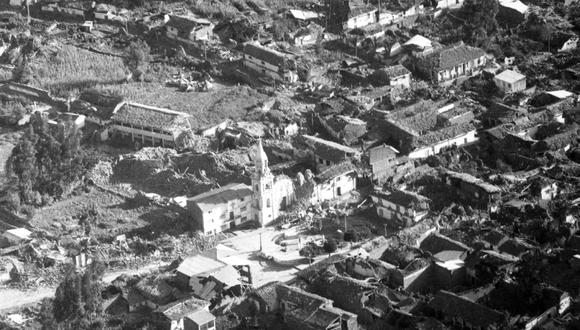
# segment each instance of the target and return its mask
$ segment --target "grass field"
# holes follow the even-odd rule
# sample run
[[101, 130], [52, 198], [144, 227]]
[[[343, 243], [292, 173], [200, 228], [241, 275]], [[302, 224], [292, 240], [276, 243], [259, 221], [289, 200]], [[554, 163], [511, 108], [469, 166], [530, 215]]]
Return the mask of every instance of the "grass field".
[[125, 77], [125, 68], [121, 58], [94, 53], [90, 51], [69, 45], [59, 45], [58, 48], [48, 47], [44, 54], [38, 56], [32, 61], [31, 66], [33, 74], [32, 84], [48, 90], [55, 96], [66, 97], [68, 92], [73, 92], [103, 84], [117, 84]]

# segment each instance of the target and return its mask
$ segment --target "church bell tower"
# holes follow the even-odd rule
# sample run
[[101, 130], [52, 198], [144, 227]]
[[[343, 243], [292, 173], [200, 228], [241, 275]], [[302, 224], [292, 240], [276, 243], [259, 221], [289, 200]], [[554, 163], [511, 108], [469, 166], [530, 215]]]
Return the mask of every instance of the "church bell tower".
[[253, 176], [252, 174], [253, 199], [252, 203], [254, 220], [258, 222], [263, 227], [274, 220], [273, 189], [274, 178], [268, 166], [268, 158], [263, 148], [261, 139], [259, 139], [254, 154], [254, 158], [255, 168]]

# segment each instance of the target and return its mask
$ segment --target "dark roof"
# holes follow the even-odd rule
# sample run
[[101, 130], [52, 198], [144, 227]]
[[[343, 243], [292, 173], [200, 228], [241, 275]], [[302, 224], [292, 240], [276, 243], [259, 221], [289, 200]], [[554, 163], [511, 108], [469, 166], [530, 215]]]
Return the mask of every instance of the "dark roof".
[[524, 254], [535, 248], [531, 245], [520, 240], [514, 239], [510, 239], [505, 242], [498, 247], [498, 250], [503, 253], [507, 253], [508, 254], [516, 257], [520, 257]]
[[246, 43], [243, 52], [246, 54], [258, 59], [279, 67], [284, 66], [286, 62], [286, 58], [285, 55], [273, 49], [252, 43]]
[[298, 306], [302, 309], [309, 309], [311, 312], [323, 305], [331, 302], [331, 300], [318, 295], [303, 290], [299, 288], [290, 286], [285, 284], [278, 284], [276, 287], [276, 291], [279, 301], [290, 302]]
[[440, 290], [428, 304], [431, 308], [448, 316], [460, 318], [473, 327], [480, 327], [485, 328], [494, 325], [499, 325], [504, 321], [504, 317], [502, 313], [479, 304], [473, 302], [466, 298], [461, 297], [448, 291]]
[[381, 70], [385, 72], [387, 76], [387, 77], [392, 78], [397, 77], [403, 75], [410, 74], [409, 70], [403, 66], [399, 64], [396, 65], [387, 67]]
[[383, 192], [374, 193], [379, 197], [386, 200], [391, 202], [397, 205], [400, 205], [406, 208], [419, 207], [425, 204], [430, 202], [429, 198], [413, 192], [402, 190], [396, 190], [391, 193], [387, 194]]
[[484, 181], [471, 175], [467, 173], [453, 172], [455, 171], [445, 170], [446, 175], [455, 179], [462, 181], [466, 183], [472, 184], [484, 190], [488, 193], [496, 193], [501, 192], [501, 188]]
[[476, 129], [473, 123], [469, 122], [459, 122], [459, 123], [428, 132], [428, 133], [417, 137], [417, 142], [418, 146], [427, 146], [457, 137], [463, 134], [465, 134]]
[[483, 241], [488, 243], [493, 246], [496, 247], [503, 243], [504, 241], [508, 239], [508, 237], [502, 233], [494, 229], [494, 230], [489, 231], [487, 234], [486, 233], [482, 239]]
[[210, 25], [211, 23], [209, 20], [192, 17], [188, 17], [176, 16], [171, 15], [169, 20], [166, 24], [166, 26], [170, 26], [175, 28], [180, 31], [186, 33], [190, 33], [192, 30], [200, 25]]
[[130, 288], [127, 295], [127, 300], [129, 305], [136, 305], [142, 303], [146, 301], [146, 299], [138, 290], [134, 288]]
[[439, 234], [431, 234], [423, 240], [420, 244], [420, 249], [431, 253], [436, 254], [442, 251], [450, 250], [459, 251], [471, 251], [472, 249], [466, 245], [460, 242]]
[[271, 306], [275, 305], [278, 299], [277, 291], [277, 287], [280, 282], [275, 281], [277, 282], [271, 282], [264, 285], [256, 289], [255, 289], [254, 293], [262, 299], [267, 305]]
[[338, 164], [333, 165], [317, 175], [316, 177], [317, 181], [322, 182], [328, 181], [339, 176], [354, 172], [356, 171], [356, 167], [349, 161], [345, 161]]
[[111, 119], [137, 126], [153, 127], [167, 130], [178, 126], [182, 123], [186, 122], [191, 115], [181, 112], [155, 107], [129, 102], [123, 102], [117, 106]]
[[444, 48], [427, 55], [427, 58], [430, 62], [433, 69], [437, 71], [450, 69], [457, 66], [479, 58], [485, 55], [485, 52], [480, 48], [468, 46], [462, 43], [458, 45], [452, 46]]

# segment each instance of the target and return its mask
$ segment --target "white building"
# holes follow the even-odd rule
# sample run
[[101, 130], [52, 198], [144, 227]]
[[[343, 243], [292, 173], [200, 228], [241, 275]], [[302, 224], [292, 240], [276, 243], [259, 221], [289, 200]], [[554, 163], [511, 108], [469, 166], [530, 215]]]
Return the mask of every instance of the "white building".
[[343, 29], [347, 30], [352, 29], [364, 27], [368, 25], [373, 24], [377, 22], [377, 10], [375, 7], [368, 5], [364, 6], [358, 6], [350, 8], [347, 20], [343, 24]]
[[310, 149], [314, 155], [317, 170], [321, 172], [329, 168], [353, 157], [357, 157], [360, 153], [354, 149], [335, 142], [308, 135], [302, 135], [304, 142]]
[[125, 138], [130, 138], [133, 143], [138, 143], [142, 145], [147, 145], [168, 147], [175, 146], [177, 141], [181, 135], [191, 130], [190, 115], [182, 112], [149, 106], [131, 102], [121, 102], [113, 111], [110, 130], [113, 135], [118, 135]]
[[316, 184], [313, 197], [312, 196], [311, 202], [318, 203], [325, 201], [340, 198], [347, 195], [352, 191], [356, 189], [356, 174], [354, 165], [348, 161], [329, 168], [317, 175], [315, 179]]
[[255, 43], [245, 43], [244, 50], [243, 65], [248, 68], [260, 74], [274, 79], [292, 83], [298, 80], [297, 74], [289, 68], [288, 56], [273, 49], [265, 47]]
[[397, 225], [409, 226], [422, 220], [429, 213], [429, 199], [421, 195], [412, 192], [401, 190], [396, 190], [390, 193], [387, 193], [380, 191], [373, 193], [371, 197], [376, 207], [378, 216], [392, 222], [392, 224]]
[[499, 89], [506, 93], [512, 93], [522, 91], [526, 89], [526, 76], [514, 71], [510, 70], [506, 70], [499, 74], [494, 77], [494, 82]]
[[247, 221], [252, 218], [252, 188], [242, 183], [233, 183], [222, 187], [188, 199], [187, 206], [192, 215], [194, 220], [202, 226], [202, 231], [206, 234], [215, 234], [230, 229]]
[[464, 0], [438, 0], [436, 9], [443, 9], [447, 8], [454, 9], [462, 7]]

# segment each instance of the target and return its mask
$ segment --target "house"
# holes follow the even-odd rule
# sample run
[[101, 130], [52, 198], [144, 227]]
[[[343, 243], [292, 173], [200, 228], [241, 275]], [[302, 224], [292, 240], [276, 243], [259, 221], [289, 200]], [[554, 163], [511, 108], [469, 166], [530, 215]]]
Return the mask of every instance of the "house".
[[179, 146], [179, 139], [185, 134], [191, 131], [190, 115], [182, 112], [149, 106], [131, 102], [121, 102], [113, 111], [111, 121], [110, 134], [126, 139], [130, 138], [133, 143], [140, 145], [147, 145], [169, 147], [175, 147]]
[[215, 189], [188, 199], [187, 206], [194, 220], [202, 226], [202, 229], [205, 234], [213, 234], [227, 230], [252, 219], [252, 209], [251, 205], [252, 195], [252, 188], [246, 184], [238, 183], [232, 183], [217, 189]]
[[414, 166], [413, 162], [410, 162], [407, 157], [396, 157], [399, 155], [399, 151], [391, 146], [386, 144], [382, 144], [368, 149], [369, 164], [371, 168], [373, 182], [380, 184], [390, 178], [391, 178], [396, 182], [411, 170]]
[[566, 38], [565, 37], [563, 42], [558, 47], [558, 52], [564, 52], [573, 50], [578, 48], [579, 37], [575, 36], [571, 36], [571, 37]]
[[113, 296], [103, 300], [102, 311], [108, 315], [121, 315], [125, 314], [129, 312], [129, 305], [127, 300], [121, 294], [113, 295]]
[[156, 329], [163, 330], [178, 330], [185, 329], [185, 322], [186, 317], [192, 317], [197, 318], [194, 314], [201, 311], [205, 312], [203, 315], [202, 324], [206, 324], [215, 319], [215, 317], [208, 317], [205, 315], [209, 314], [209, 301], [207, 301], [193, 297], [189, 297], [158, 307], [154, 312], [154, 316], [156, 325]]
[[283, 284], [279, 284], [276, 288], [280, 309], [282, 315], [285, 323], [291, 328], [296, 329], [305, 329], [312, 330], [316, 329], [341, 330], [354, 330], [358, 329], [357, 316], [354, 314], [333, 306], [332, 300], [323, 297], [312, 293], [307, 292], [301, 289]]
[[455, 325], [472, 329], [502, 329], [505, 324], [505, 316], [500, 312], [487, 307], [448, 291], [441, 290], [436, 293], [434, 298], [428, 303], [428, 307], [434, 312], [434, 316], [441, 320], [445, 323], [451, 325]]
[[410, 191], [396, 190], [390, 193], [383, 191], [375, 191], [371, 196], [372, 199], [376, 207], [378, 216], [389, 221], [393, 225], [397, 225], [410, 226], [424, 218], [429, 213], [429, 204], [430, 200], [428, 198]]
[[314, 195], [311, 200], [317, 203], [342, 197], [347, 195], [352, 191], [356, 189], [356, 167], [348, 161], [334, 165], [327, 168], [315, 177], [316, 187], [315, 185]]
[[10, 229], [5, 231], [2, 236], [6, 240], [7, 240], [10, 245], [16, 245], [29, 240], [31, 239], [32, 232], [24, 228], [17, 228], [13, 229]]
[[81, 1], [76, 2], [58, 2], [58, 12], [67, 14], [73, 16], [80, 16], [84, 17], [86, 12], [93, 8], [94, 3], [87, 2]]
[[447, 185], [453, 187], [456, 195], [460, 200], [469, 204], [474, 207], [487, 210], [493, 212], [497, 211], [502, 189], [466, 173], [462, 173], [445, 170], [444, 175], [444, 179]]
[[169, 20], [165, 25], [166, 31], [166, 36], [169, 38], [189, 43], [193, 41], [202, 41], [209, 40], [213, 33], [214, 25], [209, 20], [195, 17], [186, 17], [170, 15]]
[[348, 160], [358, 155], [358, 151], [354, 149], [335, 142], [322, 139], [318, 137], [307, 135], [302, 135], [302, 138], [305, 144], [309, 146], [309, 149], [313, 152], [317, 170], [320, 172], [332, 166], [340, 163], [346, 160]]
[[416, 54], [426, 55], [432, 53], [434, 50], [434, 46], [432, 41], [420, 35], [415, 35], [405, 42], [402, 46], [406, 50], [411, 53]]
[[457, 45], [450, 46], [439, 49], [425, 55], [421, 54], [416, 54], [413, 64], [413, 69], [420, 76], [436, 84], [446, 83], [450, 83], [461, 77], [468, 77], [479, 72], [486, 64], [486, 54], [482, 49], [466, 45], [461, 42]]
[[506, 25], [509, 27], [514, 27], [523, 22], [526, 18], [529, 12], [529, 6], [518, 0], [500, 0], [499, 3], [499, 8], [497, 16], [497, 19], [500, 24]]
[[245, 67], [270, 78], [284, 82], [293, 83], [297, 81], [298, 77], [295, 71], [290, 68], [289, 63], [289, 57], [286, 55], [273, 49], [254, 43], [246, 43], [243, 50], [243, 65]]
[[436, 9], [447, 9], [445, 8], [452, 9], [456, 9], [462, 7], [464, 1], [462, 0], [438, 0], [437, 3]]
[[473, 116], [472, 112], [468, 107], [451, 105], [442, 106], [441, 102], [422, 101], [410, 106], [392, 111], [386, 111], [375, 109], [374, 114], [378, 117], [373, 121], [368, 121], [371, 127], [369, 136], [383, 141], [392, 146], [411, 159], [424, 158], [439, 153], [448, 148], [460, 146], [476, 142], [478, 138], [476, 134], [476, 128], [471, 120]]
[[352, 145], [359, 141], [367, 133], [366, 122], [360, 119], [342, 115], [336, 115], [320, 119], [321, 124], [328, 134], [336, 141], [348, 145]]
[[371, 5], [365, 5], [361, 4], [355, 6], [349, 5], [349, 10], [346, 18], [342, 24], [343, 30], [347, 30], [365, 27], [366, 26], [377, 22], [377, 8]]
[[185, 316], [184, 321], [184, 330], [216, 330], [216, 318], [213, 314], [203, 309], [201, 309]]
[[373, 73], [369, 79], [375, 84], [379, 86], [389, 85], [393, 87], [410, 88], [411, 77], [411, 73], [408, 69], [398, 63], [397, 65], [386, 67], [378, 70]]
[[191, 282], [192, 278], [200, 274], [210, 274], [219, 270], [227, 266], [228, 265], [224, 263], [215, 259], [213, 259], [203, 255], [194, 255], [196, 256], [187, 257], [181, 262], [176, 270], [177, 281], [180, 285], [185, 286], [189, 286]]
[[179, 290], [168, 284], [166, 280], [160, 277], [153, 276], [144, 278], [138, 282], [134, 287], [137, 291], [139, 295], [128, 297], [130, 311], [141, 306], [145, 306], [151, 309], [155, 309], [161, 306], [166, 305], [182, 297], [183, 295]]
[[314, 45], [320, 40], [323, 35], [323, 28], [319, 25], [314, 23], [310, 23], [310, 24], [303, 28], [298, 29], [293, 36], [293, 40], [294, 45], [301, 47], [305, 47]]
[[493, 78], [494, 82], [499, 89], [506, 93], [513, 93], [522, 91], [526, 89], [526, 77], [520, 73], [510, 70], [505, 70]]

